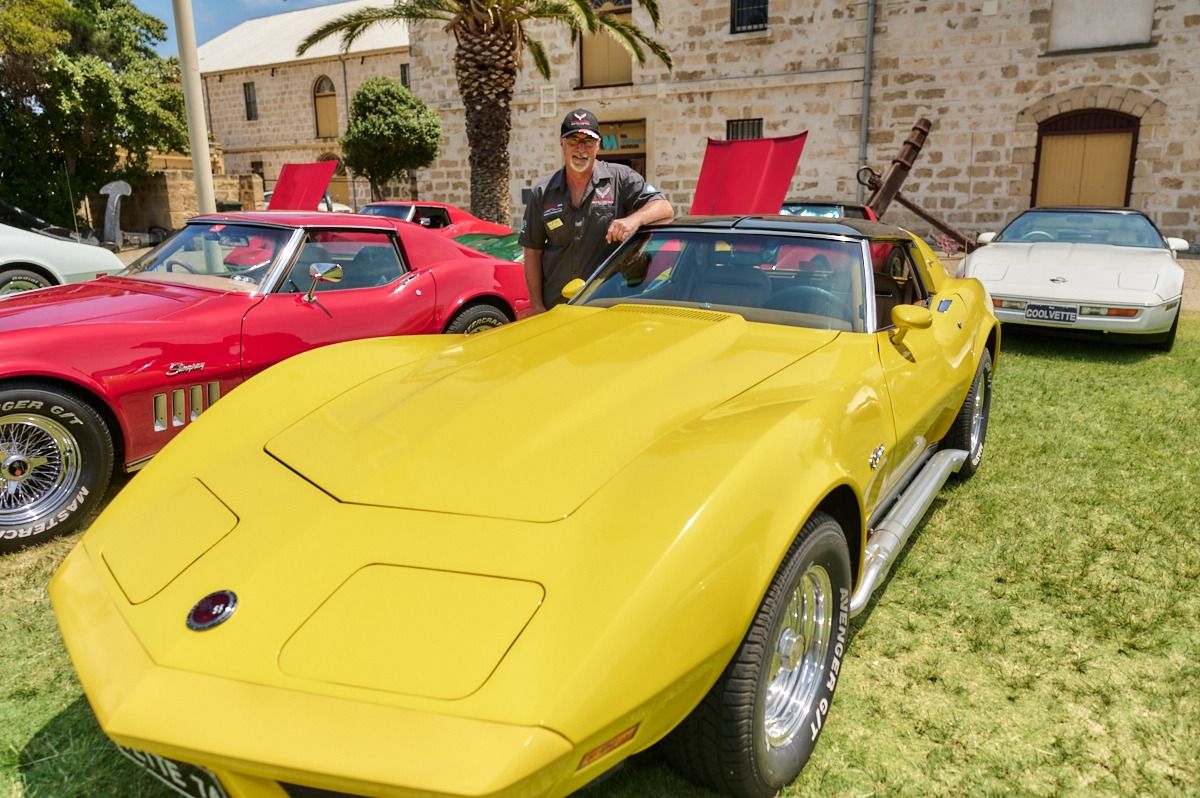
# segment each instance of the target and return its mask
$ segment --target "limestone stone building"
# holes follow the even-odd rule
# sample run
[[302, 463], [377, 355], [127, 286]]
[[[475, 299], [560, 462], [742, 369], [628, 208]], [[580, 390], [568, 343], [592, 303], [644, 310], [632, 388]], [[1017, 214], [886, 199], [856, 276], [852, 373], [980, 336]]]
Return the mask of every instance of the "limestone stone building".
[[[884, 170], [919, 116], [932, 118], [934, 130], [903, 191], [969, 234], [992, 229], [1031, 204], [1128, 204], [1146, 211], [1166, 234], [1196, 240], [1200, 233], [1200, 0], [660, 0], [663, 27], [658, 36], [675, 59], [672, 71], [652, 60], [640, 67], [604, 39], [587, 38], [573, 46], [566, 31], [542, 24], [530, 29], [547, 47], [555, 77], [544, 82], [526, 59], [513, 108], [511, 201], [514, 222], [522, 211], [522, 189], [559, 165], [558, 124], [564, 112], [581, 105], [597, 113], [605, 139], [602, 156], [637, 167], [683, 211], [690, 203], [707, 139], [810, 132], [791, 190], [792, 197], [853, 198], [860, 192], [854, 177], [860, 162]], [[439, 161], [421, 173], [421, 195], [466, 205], [469, 197], [466, 136], [453, 73], [453, 41], [438, 25], [422, 23], [411, 28], [412, 89], [443, 116], [443, 142]], [[628, 0], [609, 0], [604, 5], [648, 29], [646, 12]], [[887, 217], [926, 235], [931, 226], [894, 205]]]
[[[406, 26], [399, 25], [374, 26], [358, 39], [346, 54], [341, 52], [337, 37], [325, 40], [297, 58], [296, 48], [303, 39], [327, 21], [365, 6], [389, 4], [389, 0], [355, 0], [248, 20], [197, 48], [209, 133], [223, 148], [226, 172], [261, 176], [266, 190], [271, 190], [284, 163], [340, 159], [341, 151], [336, 139], [346, 131], [350, 98], [366, 79], [382, 75], [408, 84], [409, 44]], [[356, 208], [370, 199], [366, 180], [351, 180], [340, 163], [329, 190], [333, 200]]]
[[[1197, 240], [1200, 233], [1200, 0], [659, 0], [663, 25], [657, 35], [675, 59], [672, 70], [653, 60], [638, 66], [604, 35], [571, 44], [568, 30], [538, 22], [529, 31], [545, 44], [554, 75], [544, 82], [526, 57], [513, 106], [511, 198], [512, 222], [521, 216], [523, 189], [559, 165], [558, 124], [566, 110], [588, 106], [601, 119], [605, 157], [637, 167], [684, 212], [689, 207], [707, 140], [810, 132], [789, 196], [851, 199], [863, 195], [854, 178], [860, 163], [884, 170], [919, 116], [933, 119], [932, 133], [903, 191], [968, 234], [996, 228], [1018, 211], [1034, 204], [1127, 204], [1145, 210], [1166, 234]], [[378, 73], [407, 80], [414, 93], [442, 115], [443, 137], [438, 161], [417, 174], [420, 196], [467, 206], [470, 200], [466, 137], [453, 69], [454, 41], [439, 22], [368, 32], [344, 58], [331, 40], [302, 60], [294, 56], [296, 42], [327, 19], [374, 0], [356, 0], [249, 21], [199, 48], [211, 129], [224, 150], [228, 172], [257, 171], [271, 184], [283, 161], [337, 157], [336, 135], [345, 130], [347, 101], [362, 80]], [[648, 29], [649, 18], [632, 0], [592, 0]], [[931, 226], [894, 205], [887, 218], [927, 235]], [[357, 205], [367, 199], [365, 185], [340, 184], [340, 200]]]

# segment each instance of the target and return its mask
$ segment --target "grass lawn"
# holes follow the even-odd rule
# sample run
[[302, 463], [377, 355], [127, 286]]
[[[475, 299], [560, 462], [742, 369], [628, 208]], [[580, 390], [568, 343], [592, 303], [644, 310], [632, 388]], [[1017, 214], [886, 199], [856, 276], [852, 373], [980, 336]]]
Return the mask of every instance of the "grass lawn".
[[[1200, 794], [1200, 314], [1188, 313], [1172, 354], [1006, 331], [997, 372], [987, 454], [976, 478], [946, 487], [868, 611], [858, 617], [835, 705], [813, 759], [787, 796], [986, 796], [993, 795], [1180, 796]], [[122, 758], [100, 733], [66, 658], [44, 587], [77, 535], [0, 559], [0, 742], [0, 797], [165, 796], [169, 793]], [[651, 751], [587, 792], [589, 798], [710, 796], [680, 779]]]

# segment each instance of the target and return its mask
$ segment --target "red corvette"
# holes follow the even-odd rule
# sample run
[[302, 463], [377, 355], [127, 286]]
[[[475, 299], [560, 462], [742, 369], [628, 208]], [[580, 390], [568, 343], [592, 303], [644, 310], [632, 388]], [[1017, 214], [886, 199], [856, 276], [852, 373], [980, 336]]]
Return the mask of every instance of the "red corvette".
[[482, 233], [494, 235], [508, 235], [513, 231], [508, 226], [483, 220], [455, 206], [444, 203], [409, 201], [376, 201], [363, 206], [359, 212], [363, 214], [384, 216], [412, 222], [437, 231], [441, 234], [451, 238], [470, 233]]
[[0, 550], [16, 548], [73, 528], [95, 510], [116, 467], [134, 471], [221, 396], [262, 369], [299, 352], [339, 341], [397, 334], [468, 333], [502, 324], [527, 313], [529, 303], [521, 264], [493, 258], [413, 224], [378, 216], [306, 212], [229, 213], [200, 217], [120, 274], [89, 282], [15, 294], [0, 300]]

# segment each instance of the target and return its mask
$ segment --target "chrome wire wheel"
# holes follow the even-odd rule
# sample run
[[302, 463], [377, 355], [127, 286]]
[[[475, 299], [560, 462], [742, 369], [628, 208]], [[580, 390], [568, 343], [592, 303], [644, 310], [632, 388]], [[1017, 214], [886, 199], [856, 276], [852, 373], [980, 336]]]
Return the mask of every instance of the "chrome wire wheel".
[[4, 296], [45, 287], [45, 283], [18, 275], [0, 287], [0, 296]]
[[979, 374], [979, 382], [974, 393], [969, 440], [970, 444], [969, 452], [972, 457], [981, 445], [987, 416], [987, 408], [990, 389], [990, 370]]
[[0, 416], [0, 526], [14, 526], [32, 521], [46, 515], [69, 499], [81, 482], [81, 454], [77, 439], [62, 425], [53, 419], [41, 415], [19, 413]]
[[835, 606], [830, 575], [823, 566], [811, 563], [801, 576], [791, 596], [773, 645], [767, 679], [763, 724], [766, 741], [769, 748], [779, 748], [790, 744], [811, 710], [825, 675], [825, 662], [832, 636]]

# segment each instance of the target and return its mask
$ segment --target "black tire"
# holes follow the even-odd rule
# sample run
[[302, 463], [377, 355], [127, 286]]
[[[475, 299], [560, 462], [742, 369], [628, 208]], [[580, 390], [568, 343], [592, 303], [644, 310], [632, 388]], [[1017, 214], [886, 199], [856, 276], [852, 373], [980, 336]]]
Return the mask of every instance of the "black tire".
[[969, 455], [955, 476], [962, 481], [970, 478], [979, 468], [984, 452], [992, 394], [992, 364], [990, 352], [984, 349], [974, 379], [962, 406], [942, 444], [942, 449], [964, 449]]
[[93, 515], [102, 500], [112, 475], [114, 455], [111, 433], [106, 423], [90, 405], [64, 390], [25, 383], [11, 383], [0, 389], [0, 551], [15, 550], [71, 530]]
[[509, 317], [500, 309], [493, 305], [482, 303], [466, 307], [455, 316], [446, 327], [445, 334], [470, 334], [493, 328], [509, 322]]
[[[851, 586], [851, 575], [847, 541], [839, 524], [831, 517], [818, 511], [802, 528], [770, 584], [747, 633], [727, 668], [703, 700], [663, 743], [664, 755], [685, 777], [739, 798], [769, 798], [793, 781], [810, 758], [829, 712], [846, 648]], [[807, 639], [795, 633], [799, 627], [816, 631]], [[783, 689], [771, 691], [772, 684]]]
[[1181, 312], [1177, 311], [1175, 318], [1168, 332], [1159, 340], [1152, 345], [1156, 349], [1166, 352], [1170, 352], [1173, 348], [1176, 338]]
[[55, 284], [39, 273], [25, 269], [0, 269], [0, 296], [40, 288], [48, 287]]

